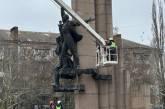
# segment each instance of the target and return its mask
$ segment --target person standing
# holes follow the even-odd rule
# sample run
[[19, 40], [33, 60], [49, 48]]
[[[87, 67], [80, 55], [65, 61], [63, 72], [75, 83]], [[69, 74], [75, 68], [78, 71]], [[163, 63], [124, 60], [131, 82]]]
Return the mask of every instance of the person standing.
[[[115, 61], [118, 58], [116, 57], [116, 49], [117, 49], [117, 46], [114, 40], [113, 40], [113, 38], [110, 37], [109, 40], [107, 41], [107, 44], [110, 47], [110, 57], [111, 57], [111, 60], [110, 61]], [[108, 59], [110, 59], [108, 58]], [[109, 52], [109, 51], [108, 51]], [[108, 61], [109, 61], [109, 60]]]
[[49, 104], [50, 109], [55, 109], [54, 101], [51, 100]]
[[60, 100], [58, 100], [56, 105], [56, 109], [63, 109], [63, 108], [62, 104]]

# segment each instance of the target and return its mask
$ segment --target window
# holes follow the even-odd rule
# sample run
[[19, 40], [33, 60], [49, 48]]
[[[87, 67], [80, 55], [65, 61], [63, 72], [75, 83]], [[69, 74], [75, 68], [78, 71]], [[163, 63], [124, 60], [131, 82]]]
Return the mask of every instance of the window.
[[150, 55], [143, 53], [134, 53], [134, 59], [137, 64], [148, 64], [149, 62], [149, 57]]
[[50, 51], [52, 50], [48, 49], [34, 49], [34, 53], [33, 56], [34, 54], [34, 59], [38, 61], [40, 61], [49, 60], [49, 59], [51, 56], [52, 55]]
[[32, 47], [23, 47], [22, 50], [21, 55], [24, 59], [28, 59], [32, 58], [33, 54], [33, 52]]
[[3, 60], [4, 58], [4, 48], [0, 48], [0, 60]]

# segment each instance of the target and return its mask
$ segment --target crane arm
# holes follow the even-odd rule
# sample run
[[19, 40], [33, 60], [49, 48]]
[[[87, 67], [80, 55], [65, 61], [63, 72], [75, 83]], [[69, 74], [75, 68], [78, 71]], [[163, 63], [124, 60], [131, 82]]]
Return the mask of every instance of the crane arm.
[[93, 28], [88, 25], [81, 17], [77, 14], [67, 5], [61, 0], [54, 0], [59, 6], [64, 8], [66, 12], [79, 22], [94, 38], [101, 44], [104, 46], [106, 45], [105, 40], [97, 33], [96, 32]]

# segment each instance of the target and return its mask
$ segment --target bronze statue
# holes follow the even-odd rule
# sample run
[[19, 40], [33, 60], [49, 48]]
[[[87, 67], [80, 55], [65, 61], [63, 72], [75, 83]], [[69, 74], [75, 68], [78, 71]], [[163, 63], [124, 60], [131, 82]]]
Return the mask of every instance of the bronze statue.
[[62, 55], [62, 49], [63, 43], [64, 41], [62, 33], [61, 35], [61, 31], [62, 25], [63, 25], [61, 21], [60, 20], [59, 25], [60, 37], [59, 35], [56, 39], [56, 44], [57, 46], [55, 51], [57, 56], [59, 56], [59, 62], [55, 67], [54, 72], [55, 76], [54, 74], [55, 79], [54, 77], [55, 81], [55, 83], [58, 87], [59, 83], [60, 71], [64, 71], [63, 70], [68, 68], [73, 69], [73, 63], [71, 59], [71, 54], [67, 53], [69, 52], [64, 53], [66, 54], [62, 56], [61, 53]]
[[64, 39], [62, 49], [61, 56], [64, 57], [65, 57], [66, 54], [68, 50], [70, 51], [73, 56], [74, 69], [75, 67], [76, 69], [79, 65], [79, 60], [77, 50], [77, 41], [75, 41], [74, 37], [81, 37], [80, 40], [82, 39], [82, 35], [78, 34], [75, 30], [75, 27], [73, 27], [77, 25], [72, 21], [69, 20], [69, 16], [66, 14], [65, 13], [63, 8], [61, 8], [61, 15], [63, 23], [63, 25], [61, 29], [62, 29], [61, 32]]
[[[80, 23], [79, 23], [75, 21], [71, 21], [70, 22], [69, 17], [65, 12], [63, 8], [61, 8], [61, 13], [62, 21], [59, 21], [59, 25], [60, 36], [56, 38], [57, 45], [56, 52], [56, 53], [59, 57], [59, 64], [55, 67], [54, 71], [55, 75], [54, 74], [55, 80], [56, 87], [57, 86], [59, 86], [59, 77], [65, 74], [65, 77], [67, 73], [68, 75], [68, 77], [72, 77], [76, 75], [73, 73], [75, 69], [79, 68], [79, 59], [77, 49], [77, 42], [78, 42], [84, 37], [81, 34], [77, 33], [76, 28], [76, 26], [80, 26]], [[85, 21], [88, 22], [92, 21], [94, 20], [90, 18]], [[71, 58], [71, 57], [73, 56], [73, 62]]]

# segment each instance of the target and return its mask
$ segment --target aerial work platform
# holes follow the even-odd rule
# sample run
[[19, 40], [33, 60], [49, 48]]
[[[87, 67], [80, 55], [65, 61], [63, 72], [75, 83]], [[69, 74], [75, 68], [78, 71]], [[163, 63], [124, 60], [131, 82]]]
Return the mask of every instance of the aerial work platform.
[[115, 48], [116, 50], [115, 49], [116, 53], [112, 53], [111, 50], [113, 49], [108, 46], [97, 46], [96, 55], [96, 66], [103, 66], [109, 64], [118, 64], [118, 48], [117, 47]]

